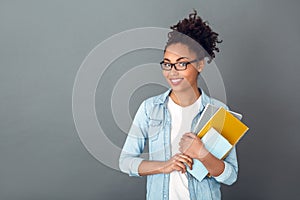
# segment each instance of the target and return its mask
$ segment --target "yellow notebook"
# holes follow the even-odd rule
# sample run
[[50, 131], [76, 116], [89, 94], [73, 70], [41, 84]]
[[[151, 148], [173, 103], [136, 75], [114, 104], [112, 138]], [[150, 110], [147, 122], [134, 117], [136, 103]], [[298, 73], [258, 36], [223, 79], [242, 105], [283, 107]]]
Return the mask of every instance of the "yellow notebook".
[[[221, 107], [219, 108], [212, 105], [208, 103], [202, 113], [198, 122], [194, 128], [193, 132], [200, 138], [207, 149], [215, 156], [220, 159], [224, 159], [228, 153], [229, 153], [233, 146], [237, 144], [237, 143], [246, 132], [248, 129], [248, 127], [240, 121], [243, 115], [230, 111], [228, 111]], [[197, 159], [193, 159], [193, 170], [187, 168], [188, 172], [200, 181], [208, 174], [208, 172], [204, 165]], [[207, 136], [211, 139], [206, 140]]]
[[226, 110], [222, 107], [221, 107], [216, 111], [218, 112], [214, 113], [210, 119], [199, 132], [197, 135], [201, 138], [207, 133], [209, 129], [213, 128], [218, 132], [226, 139], [227, 139], [229, 143], [233, 146], [237, 144], [237, 143], [246, 132], [249, 128], [242, 122], [234, 116], [228, 111]]

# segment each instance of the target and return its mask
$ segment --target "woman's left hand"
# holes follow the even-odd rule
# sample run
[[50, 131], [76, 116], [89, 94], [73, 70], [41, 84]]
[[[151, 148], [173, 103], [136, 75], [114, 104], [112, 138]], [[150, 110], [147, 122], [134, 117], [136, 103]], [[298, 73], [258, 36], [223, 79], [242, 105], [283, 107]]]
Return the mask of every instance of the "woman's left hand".
[[209, 153], [202, 142], [199, 137], [197, 137], [194, 133], [188, 132], [190, 133], [185, 133], [182, 137], [179, 144], [180, 148], [179, 149], [182, 153], [192, 158], [201, 160], [202, 159]]

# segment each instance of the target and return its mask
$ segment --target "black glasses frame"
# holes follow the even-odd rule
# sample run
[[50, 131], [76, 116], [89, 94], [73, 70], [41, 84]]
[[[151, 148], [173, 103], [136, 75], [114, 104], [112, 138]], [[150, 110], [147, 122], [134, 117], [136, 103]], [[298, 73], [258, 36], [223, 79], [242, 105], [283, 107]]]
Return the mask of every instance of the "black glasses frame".
[[[165, 64], [165, 61], [161, 61], [160, 63], [161, 67], [161, 69], [167, 71], [171, 71], [173, 66], [175, 70], [178, 71], [182, 71], [186, 70], [188, 65], [190, 64], [198, 61], [198, 59], [195, 59], [195, 60], [184, 62], [168, 63], [169, 64], [172, 66], [168, 69], [167, 69], [162, 65]], [[180, 63], [185, 63], [185, 68], [179, 69], [175, 66]]]

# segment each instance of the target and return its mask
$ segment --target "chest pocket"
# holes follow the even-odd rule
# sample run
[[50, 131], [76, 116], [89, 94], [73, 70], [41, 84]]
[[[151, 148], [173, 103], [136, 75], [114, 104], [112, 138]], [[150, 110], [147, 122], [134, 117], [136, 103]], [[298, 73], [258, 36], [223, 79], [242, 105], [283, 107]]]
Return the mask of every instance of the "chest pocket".
[[164, 155], [164, 140], [163, 136], [164, 134], [163, 125], [163, 121], [161, 120], [157, 120], [151, 119], [149, 122], [149, 130], [148, 134], [149, 142], [149, 159], [152, 160], [164, 160], [165, 156]]
[[162, 120], [152, 119], [150, 119], [149, 124], [149, 130], [148, 135], [149, 141], [153, 142], [157, 140], [158, 140], [160, 133], [161, 135], [162, 129]]

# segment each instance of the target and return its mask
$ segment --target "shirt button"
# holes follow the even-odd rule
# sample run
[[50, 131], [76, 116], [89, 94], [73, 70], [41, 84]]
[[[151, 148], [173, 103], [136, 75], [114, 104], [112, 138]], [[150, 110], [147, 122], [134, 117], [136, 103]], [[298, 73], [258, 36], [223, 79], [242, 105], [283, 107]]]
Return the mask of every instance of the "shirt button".
[[166, 196], [168, 195], [164, 195], [164, 198], [168, 197]]

